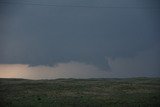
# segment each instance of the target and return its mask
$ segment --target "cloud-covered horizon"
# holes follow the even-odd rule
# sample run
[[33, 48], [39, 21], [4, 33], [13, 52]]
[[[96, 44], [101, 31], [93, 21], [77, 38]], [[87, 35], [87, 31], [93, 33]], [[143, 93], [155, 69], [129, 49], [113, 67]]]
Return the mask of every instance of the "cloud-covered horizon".
[[82, 62], [78, 62], [74, 61], [58, 63], [51, 66], [43, 65], [33, 66], [28, 65], [30, 64], [0, 64], [0, 78], [16, 78], [35, 79], [48, 79], [67, 78], [117, 78], [136, 77], [160, 77], [160, 73], [159, 71], [160, 67], [158, 63], [159, 63], [159, 60], [155, 58], [156, 54], [152, 51], [146, 51], [139, 53], [136, 57], [130, 58], [107, 58], [110, 69], [106, 70], [99, 68], [95, 65], [89, 64]]
[[[16, 1], [8, 0], [1, 0], [0, 5], [0, 65], [5, 64], [21, 64], [17, 67], [9, 65], [18, 70], [21, 75], [20, 68], [21, 70], [27, 72], [23, 74], [26, 76], [29, 70], [30, 75], [36, 78], [41, 77], [49, 78], [48, 76], [54, 77], [55, 72], [58, 77], [64, 77], [63, 73], [68, 77], [117, 77], [149, 76], [159, 76], [160, 68], [160, 29], [160, 2], [157, 0], [105, 0], [68, 0], [70, 1], [62, 0], [14, 0]], [[67, 7], [59, 6], [45, 6], [45, 4], [68, 5], [72, 5]], [[9, 75], [2, 68], [0, 72], [4, 75]], [[42, 74], [44, 75], [38, 74], [38, 69]], [[42, 4], [40, 5], [30, 5], [32, 4]], [[88, 8], [96, 6], [97, 8]], [[99, 6], [107, 8], [98, 8]], [[50, 74], [50, 71], [54, 72]], [[41, 71], [42, 68], [44, 72]], [[82, 7], [87, 6], [89, 7]]]
[[96, 67], [95, 66], [82, 63], [78, 62], [70, 61], [72, 62], [64, 63], [59, 63], [53, 66], [42, 65], [36, 66], [30, 66], [27, 64], [0, 64], [0, 78], [17, 78], [34, 79], [48, 79], [65, 78], [105, 78], [107, 73], [105, 71], [101, 71]]

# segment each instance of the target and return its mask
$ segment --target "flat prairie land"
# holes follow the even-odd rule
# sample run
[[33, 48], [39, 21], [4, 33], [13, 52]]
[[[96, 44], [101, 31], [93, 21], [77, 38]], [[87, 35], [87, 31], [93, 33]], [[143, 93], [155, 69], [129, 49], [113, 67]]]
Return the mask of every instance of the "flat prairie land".
[[15, 79], [7, 79], [1, 78], [0, 81], [0, 107], [160, 107], [160, 78], [123, 78], [119, 79], [115, 78], [97, 79], [66, 79], [44, 80], [37, 80]]

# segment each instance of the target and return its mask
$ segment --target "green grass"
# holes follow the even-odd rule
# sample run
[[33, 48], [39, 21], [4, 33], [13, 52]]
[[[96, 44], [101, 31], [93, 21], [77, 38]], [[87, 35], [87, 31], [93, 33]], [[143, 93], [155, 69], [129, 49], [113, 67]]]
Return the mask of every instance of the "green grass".
[[67, 79], [45, 80], [35, 80], [15, 79], [0, 79], [0, 107], [156, 107], [160, 106], [160, 78], [127, 78], [123, 79]]

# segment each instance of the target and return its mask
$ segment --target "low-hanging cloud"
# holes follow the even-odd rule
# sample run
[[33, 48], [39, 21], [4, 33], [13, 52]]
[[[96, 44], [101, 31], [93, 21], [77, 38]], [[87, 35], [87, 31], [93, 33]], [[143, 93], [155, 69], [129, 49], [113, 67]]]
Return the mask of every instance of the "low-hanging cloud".
[[121, 58], [112, 58], [110, 57], [105, 59], [109, 62], [108, 63], [110, 68], [108, 71], [103, 71], [105, 70], [101, 69], [94, 65], [85, 63], [83, 62], [73, 61], [58, 63], [56, 65], [50, 66], [43, 65], [35, 66], [31, 66], [28, 64], [0, 64], [0, 78], [17, 78], [36, 79], [47, 79], [66, 78], [110, 78], [129, 77], [159, 77], [160, 75], [160, 69], [158, 57], [158, 53], [155, 50], [151, 49], [153, 50], [139, 52], [137, 56], [130, 58], [131, 57]]
[[143, 77], [147, 76], [145, 77], [151, 77], [160, 76], [160, 68], [159, 63], [160, 65], [159, 56], [159, 52], [156, 51], [158, 50], [152, 49], [151, 50], [143, 51], [138, 53], [135, 57], [119, 58], [108, 58], [108, 62], [111, 69], [112, 70], [111, 77], [135, 77], [139, 76]]

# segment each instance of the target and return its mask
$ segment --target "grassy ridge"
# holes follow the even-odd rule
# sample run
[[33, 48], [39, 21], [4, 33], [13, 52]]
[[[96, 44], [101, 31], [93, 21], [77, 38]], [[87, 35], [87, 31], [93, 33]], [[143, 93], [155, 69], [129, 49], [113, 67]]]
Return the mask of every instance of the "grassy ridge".
[[35, 80], [15, 79], [0, 79], [0, 107], [156, 107], [160, 106], [160, 78], [128, 78], [124, 79], [67, 79], [45, 80]]

